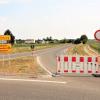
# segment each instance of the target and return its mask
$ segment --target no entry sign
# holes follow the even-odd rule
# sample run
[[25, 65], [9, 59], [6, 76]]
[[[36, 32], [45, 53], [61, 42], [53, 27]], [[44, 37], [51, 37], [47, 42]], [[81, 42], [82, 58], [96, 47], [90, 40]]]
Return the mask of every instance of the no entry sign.
[[100, 41], [100, 30], [97, 30], [94, 34], [95, 39], [99, 41]]

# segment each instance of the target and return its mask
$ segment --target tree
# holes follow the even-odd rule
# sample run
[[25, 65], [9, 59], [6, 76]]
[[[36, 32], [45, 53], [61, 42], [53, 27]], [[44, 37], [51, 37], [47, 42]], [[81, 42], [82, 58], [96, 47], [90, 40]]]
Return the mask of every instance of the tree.
[[15, 37], [9, 29], [7, 29], [4, 33], [4, 35], [10, 35], [11, 36], [11, 40], [7, 42], [10, 43], [12, 44], [10, 45], [14, 45], [14, 43]]
[[53, 40], [51, 36], [49, 37], [48, 37], [44, 40], [48, 41], [52, 41]]
[[69, 39], [68, 38], [67, 43], [74, 43], [75, 40], [73, 39]]
[[69, 41], [65, 38], [61, 40], [60, 39], [60, 43], [67, 43]]
[[77, 38], [74, 42], [74, 44], [80, 44], [81, 43], [81, 39], [79, 38]]
[[88, 40], [88, 37], [86, 35], [82, 35], [80, 38], [81, 42], [84, 44], [86, 44]]

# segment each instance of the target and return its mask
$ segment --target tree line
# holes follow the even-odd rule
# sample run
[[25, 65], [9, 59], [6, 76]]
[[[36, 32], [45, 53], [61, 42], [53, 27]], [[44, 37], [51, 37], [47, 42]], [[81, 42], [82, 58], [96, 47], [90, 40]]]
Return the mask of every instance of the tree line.
[[76, 39], [70, 39], [69, 38], [68, 43], [79, 44], [81, 43], [86, 44], [88, 40], [88, 37], [85, 35], [81, 35], [81, 37]]
[[[42, 39], [38, 39], [34, 42], [38, 44], [43, 43], [67, 43], [80, 44], [81, 43], [86, 44], [88, 40], [88, 37], [85, 35], [81, 35], [81, 37], [76, 39], [67, 39], [65, 38], [60, 40], [56, 39], [54, 39], [50, 36], [51, 37], [47, 37]], [[12, 47], [14, 45], [15, 37], [9, 29], [7, 29], [4, 33], [4, 35], [10, 35], [11, 36], [11, 40], [10, 40], [6, 42], [11, 43]], [[18, 44], [22, 44], [23, 43], [24, 45], [25, 41], [26, 40], [18, 39], [16, 41]]]

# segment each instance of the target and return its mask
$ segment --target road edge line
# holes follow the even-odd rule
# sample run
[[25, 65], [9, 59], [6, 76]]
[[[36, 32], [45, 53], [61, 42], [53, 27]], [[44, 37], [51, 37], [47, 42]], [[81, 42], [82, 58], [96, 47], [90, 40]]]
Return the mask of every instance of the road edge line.
[[66, 84], [68, 82], [60, 81], [53, 81], [43, 80], [39, 80], [27, 79], [19, 79], [7, 78], [0, 78], [0, 80], [7, 81], [16, 81], [29, 82], [34, 82], [47, 83], [55, 83], [62, 84]]
[[51, 78], [52, 76], [52, 72], [51, 72], [45, 67], [43, 65], [40, 60], [39, 56], [36, 57], [38, 63], [42, 69], [43, 68], [50, 76]]

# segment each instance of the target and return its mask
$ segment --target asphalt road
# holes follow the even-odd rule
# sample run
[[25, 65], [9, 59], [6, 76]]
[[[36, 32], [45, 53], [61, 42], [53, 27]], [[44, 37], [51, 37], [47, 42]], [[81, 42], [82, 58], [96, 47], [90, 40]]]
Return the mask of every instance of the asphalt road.
[[56, 55], [59, 51], [60, 52], [65, 49], [69, 46], [71, 45], [66, 44], [64, 45], [60, 45], [53, 48], [49, 48], [35, 51], [31, 52], [18, 53], [12, 54], [0, 54], [0, 59], [4, 59], [2, 58], [6, 59], [10, 59], [8, 58], [13, 59], [18, 57], [22, 57], [33, 56], [39, 56], [51, 53], [52, 52], [56, 53]]
[[[27, 82], [11, 81], [0, 81], [0, 100], [100, 100], [100, 79], [96, 79], [92, 77], [87, 78], [87, 77], [67, 77], [64, 79], [63, 77], [62, 80], [66, 80], [67, 83], [65, 84], [49, 83], [45, 83], [31, 82]], [[59, 80], [59, 79], [60, 78], [56, 79]], [[85, 80], [89, 79], [88, 80], [88, 81]], [[60, 79], [61, 81], [61, 78]]]
[[64, 53], [64, 50], [68, 51], [67, 50], [67, 48], [73, 46], [71, 45], [65, 44], [67, 45], [61, 46], [63, 47], [59, 46], [61, 47], [55, 48], [53, 49], [48, 52], [49, 51], [43, 52], [46, 54], [37, 55], [39, 62], [40, 60], [41, 66], [43, 66], [52, 73], [55, 73], [56, 71], [57, 66], [56, 62], [57, 64], [56, 60], [57, 56], [58, 56]]

